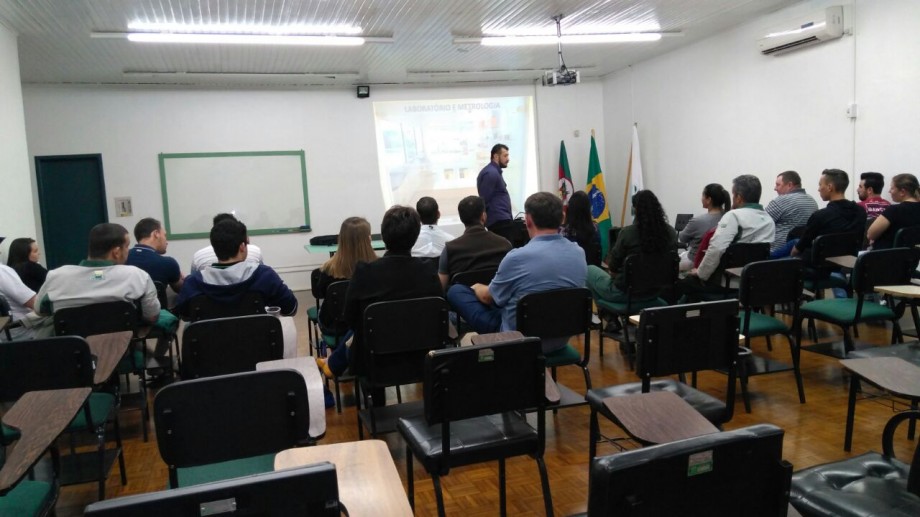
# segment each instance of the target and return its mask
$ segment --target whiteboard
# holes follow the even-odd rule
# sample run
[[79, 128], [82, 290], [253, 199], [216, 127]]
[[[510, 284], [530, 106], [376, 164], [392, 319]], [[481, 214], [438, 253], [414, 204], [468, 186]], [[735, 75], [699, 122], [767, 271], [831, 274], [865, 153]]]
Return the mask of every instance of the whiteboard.
[[159, 158], [165, 229], [169, 239], [209, 238], [213, 216], [219, 213], [232, 213], [247, 226], [248, 234], [253, 235], [307, 231], [310, 225], [305, 157], [304, 151], [288, 151], [160, 154]]

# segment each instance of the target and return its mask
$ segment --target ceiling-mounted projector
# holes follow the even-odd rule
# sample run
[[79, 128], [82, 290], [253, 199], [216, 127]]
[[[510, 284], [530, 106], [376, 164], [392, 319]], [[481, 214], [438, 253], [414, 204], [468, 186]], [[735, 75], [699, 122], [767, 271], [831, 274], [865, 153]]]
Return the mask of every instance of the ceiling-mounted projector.
[[564, 15], [560, 14], [551, 18], [555, 21], [557, 30], [557, 50], [559, 61], [559, 68], [556, 70], [551, 70], [544, 72], [542, 79], [543, 86], [551, 86], [576, 84], [580, 82], [580, 74], [578, 71], [568, 70], [563, 59], [561, 41], [561, 20]]
[[559, 70], [553, 70], [544, 72], [542, 79], [543, 86], [551, 86], [576, 84], [580, 82], [580, 72], [566, 69], [564, 67]]

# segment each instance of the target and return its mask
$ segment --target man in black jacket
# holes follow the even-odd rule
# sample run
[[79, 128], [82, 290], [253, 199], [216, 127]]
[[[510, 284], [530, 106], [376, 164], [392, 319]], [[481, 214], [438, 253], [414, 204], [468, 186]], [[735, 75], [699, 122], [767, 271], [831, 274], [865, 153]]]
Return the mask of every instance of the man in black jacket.
[[810, 252], [814, 239], [821, 235], [837, 233], [851, 233], [862, 236], [865, 231], [866, 213], [856, 202], [845, 199], [845, 192], [849, 184], [848, 175], [844, 171], [837, 169], [825, 169], [819, 181], [818, 191], [822, 200], [827, 202], [827, 206], [812, 214], [809, 219], [802, 235], [791, 251], [791, 256], [802, 256]]

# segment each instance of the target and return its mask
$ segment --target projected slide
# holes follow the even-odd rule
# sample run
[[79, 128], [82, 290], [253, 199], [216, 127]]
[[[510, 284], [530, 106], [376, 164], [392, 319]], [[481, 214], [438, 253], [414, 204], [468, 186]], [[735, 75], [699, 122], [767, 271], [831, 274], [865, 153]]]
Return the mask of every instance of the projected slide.
[[510, 164], [502, 173], [511, 196], [513, 213], [522, 211], [525, 197], [537, 190], [536, 151], [532, 96], [413, 101], [374, 102], [379, 172], [385, 207], [397, 204], [412, 206], [423, 196], [431, 196], [438, 201], [442, 217], [441, 224], [458, 223], [456, 204], [464, 197], [477, 194], [476, 179], [479, 172], [490, 160], [490, 150], [495, 143], [502, 143], [510, 148]]

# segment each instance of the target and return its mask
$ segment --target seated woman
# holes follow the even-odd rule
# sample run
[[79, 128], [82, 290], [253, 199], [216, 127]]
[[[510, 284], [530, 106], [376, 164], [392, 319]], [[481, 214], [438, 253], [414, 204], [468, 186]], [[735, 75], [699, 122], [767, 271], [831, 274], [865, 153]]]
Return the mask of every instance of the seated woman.
[[30, 238], [16, 238], [10, 245], [8, 255], [9, 255], [7, 265], [15, 270], [24, 284], [37, 293], [44, 283], [48, 271], [38, 261], [40, 254], [36, 241]]
[[598, 228], [592, 217], [590, 199], [585, 191], [577, 191], [571, 197], [565, 211], [565, 221], [559, 232], [569, 240], [576, 243], [584, 250], [587, 264], [591, 265], [600, 266], [601, 260], [601, 242]]
[[[657, 197], [650, 190], [641, 190], [632, 197], [632, 204], [635, 215], [635, 223], [621, 230], [614, 245], [609, 252], [607, 260], [610, 270], [609, 274], [598, 266], [589, 266], [587, 274], [587, 287], [596, 299], [616, 303], [623, 303], [627, 301], [624, 266], [625, 259], [630, 255], [639, 254], [676, 253], [677, 236], [675, 230], [670, 225]], [[657, 296], [657, 293], [648, 293], [648, 297]], [[642, 299], [642, 292], [638, 295]]]
[[892, 248], [894, 242], [894, 237], [899, 229], [920, 224], [920, 186], [916, 177], [911, 174], [899, 174], [892, 178], [889, 193], [894, 203], [884, 210], [874, 221], [868, 229], [867, 236], [872, 243], [872, 250]]
[[[371, 262], [378, 259], [371, 245], [371, 226], [366, 219], [358, 217], [350, 217], [343, 221], [338, 238], [338, 250], [320, 269], [320, 277], [317, 283], [317, 295], [322, 298], [328, 286], [337, 281], [350, 280], [359, 262]], [[348, 367], [348, 358], [343, 344], [352, 333], [348, 332], [340, 341], [327, 360], [317, 359], [318, 364], [327, 376], [331, 377], [335, 374], [342, 374]], [[337, 315], [332, 314], [328, 311], [324, 311], [325, 305], [320, 307], [318, 316], [320, 327], [325, 333], [331, 333]]]
[[716, 226], [724, 213], [731, 209], [731, 196], [719, 183], [713, 183], [705, 186], [701, 196], [702, 207], [708, 211], [692, 218], [678, 236], [678, 241], [687, 244], [687, 250], [681, 254], [680, 270], [685, 271], [692, 269], [694, 261], [704, 234]]

